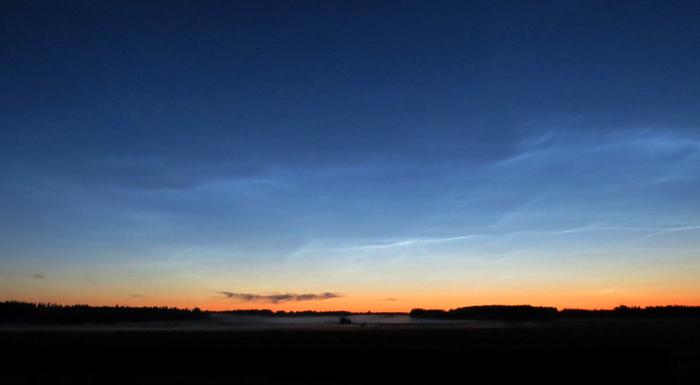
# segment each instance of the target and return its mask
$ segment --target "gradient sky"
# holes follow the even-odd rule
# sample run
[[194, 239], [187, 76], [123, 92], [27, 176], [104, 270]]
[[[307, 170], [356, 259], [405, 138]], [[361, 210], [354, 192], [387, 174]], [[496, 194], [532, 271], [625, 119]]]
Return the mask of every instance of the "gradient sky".
[[609, 307], [617, 305], [700, 304], [700, 2], [648, 1], [412, 2], [189, 2], [1, 1], [0, 12], [0, 298], [67, 303], [198, 306], [210, 309], [236, 308], [386, 310], [499, 303], [525, 303], [563, 307]]

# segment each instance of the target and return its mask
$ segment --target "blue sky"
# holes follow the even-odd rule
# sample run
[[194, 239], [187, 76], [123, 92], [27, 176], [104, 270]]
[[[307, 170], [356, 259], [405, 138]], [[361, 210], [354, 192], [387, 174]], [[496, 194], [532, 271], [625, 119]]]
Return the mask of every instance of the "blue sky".
[[[2, 2], [1, 10], [0, 95], [0, 293], [3, 297], [68, 302], [200, 305], [216, 308], [261, 306], [406, 310], [415, 304], [439, 307], [475, 303], [547, 302], [559, 306], [605, 306], [620, 303], [699, 303], [697, 275], [700, 271], [700, 49], [699, 5], [694, 2], [423, 2], [165, 2]], [[239, 298], [263, 299], [274, 294], [338, 293], [289, 304], [249, 303]], [[253, 294], [231, 299], [220, 292]]]

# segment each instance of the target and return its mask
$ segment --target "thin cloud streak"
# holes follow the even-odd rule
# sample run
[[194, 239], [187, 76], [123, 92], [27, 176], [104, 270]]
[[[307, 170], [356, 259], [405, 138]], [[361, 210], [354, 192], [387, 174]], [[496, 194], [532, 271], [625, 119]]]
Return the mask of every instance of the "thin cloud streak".
[[586, 232], [614, 231], [627, 232], [635, 232], [654, 231], [659, 229], [654, 228], [644, 227], [634, 227], [612, 226], [604, 226], [598, 227], [588, 226], [590, 227], [571, 228], [573, 229], [561, 230], [552, 232], [552, 234], [557, 234], [561, 235], [568, 234]]
[[414, 246], [429, 244], [436, 244], [456, 241], [477, 238], [488, 236], [485, 234], [468, 234], [468, 235], [440, 238], [427, 238], [409, 239], [390, 243], [378, 244], [373, 244], [343, 248], [337, 251], [369, 250], [384, 249], [399, 247]]
[[[515, 235], [538, 234], [563, 235], [592, 232], [651, 232], [651, 234], [645, 234], [642, 238], [652, 237], [674, 232], [700, 230], [700, 226], [689, 226], [665, 228], [651, 227], [615, 226], [585, 226], [581, 227], [559, 230], [525, 230], [486, 234], [487, 233], [438, 238], [413, 238], [387, 243], [379, 243], [333, 249], [332, 251], [367, 251], [417, 246], [433, 244], [438, 244], [470, 239], [514, 236]], [[303, 254], [303, 251], [298, 251], [294, 254]]]
[[681, 227], [675, 227], [663, 229], [651, 234], [644, 236], [644, 238], [647, 238], [654, 237], [670, 233], [688, 231], [695, 231], [700, 230], [700, 226], [683, 226]]

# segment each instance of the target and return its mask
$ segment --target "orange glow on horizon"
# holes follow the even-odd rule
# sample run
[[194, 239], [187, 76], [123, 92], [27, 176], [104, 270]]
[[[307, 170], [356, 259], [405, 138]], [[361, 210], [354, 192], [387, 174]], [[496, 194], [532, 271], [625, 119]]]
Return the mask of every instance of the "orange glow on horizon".
[[258, 309], [268, 309], [274, 311], [346, 311], [362, 313], [369, 312], [379, 313], [384, 312], [408, 312], [412, 309], [418, 308], [447, 310], [466, 306], [489, 305], [517, 305], [550, 306], [560, 309], [570, 308], [587, 309], [611, 309], [620, 305], [645, 307], [652, 306], [680, 305], [685, 306], [700, 306], [700, 295], [679, 295], [662, 294], [641, 296], [628, 295], [624, 296], [582, 297], [557, 298], [551, 295], [539, 296], [514, 295], [510, 297], [472, 296], [424, 296], [392, 300], [350, 296], [318, 301], [305, 301], [276, 303], [264, 302], [244, 302], [218, 298], [197, 299], [193, 297], [187, 298], [146, 297], [138, 298], [80, 298], [72, 296], [60, 297], [18, 296], [1, 300], [15, 300], [31, 302], [48, 302], [66, 305], [83, 304], [94, 306], [147, 306], [189, 308], [197, 307], [203, 310], [214, 311]]

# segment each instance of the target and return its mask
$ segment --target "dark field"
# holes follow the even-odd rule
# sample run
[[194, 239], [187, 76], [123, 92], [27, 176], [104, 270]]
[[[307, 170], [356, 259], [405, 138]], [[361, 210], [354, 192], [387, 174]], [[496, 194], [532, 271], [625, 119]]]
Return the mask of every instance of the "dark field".
[[164, 328], [134, 329], [113, 327], [62, 329], [16, 329], [0, 331], [0, 343], [3, 353], [0, 383], [93, 384], [169, 383], [318, 384], [411, 383], [436, 384], [543, 383], [700, 384], [700, 322], [693, 320], [569, 320], [527, 324], [511, 323], [475, 325], [390, 325], [361, 327], [357, 325], [292, 325], [275, 328], [201, 328]]

